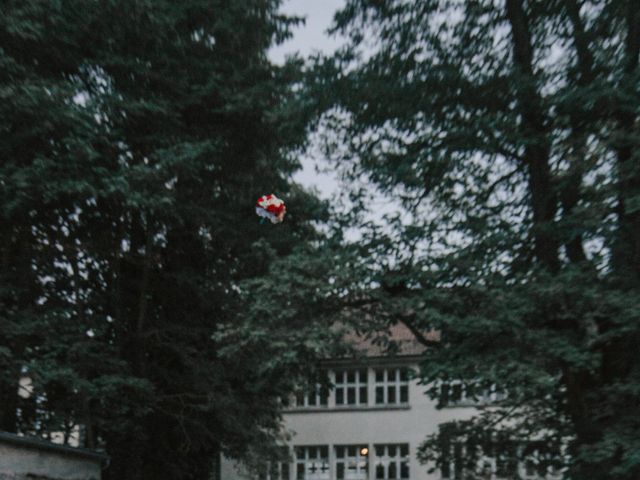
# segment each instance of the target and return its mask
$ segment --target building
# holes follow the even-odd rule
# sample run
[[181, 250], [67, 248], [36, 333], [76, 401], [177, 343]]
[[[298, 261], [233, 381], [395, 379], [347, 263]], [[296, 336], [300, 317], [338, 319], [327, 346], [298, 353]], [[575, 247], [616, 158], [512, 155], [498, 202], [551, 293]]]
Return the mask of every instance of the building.
[[[424, 348], [403, 324], [396, 324], [390, 332], [390, 337], [398, 348], [395, 356], [389, 356], [380, 344], [354, 335], [349, 340], [356, 343], [362, 355], [355, 359], [335, 359], [324, 362], [332, 389], [319, 387], [310, 392], [300, 394], [284, 412], [285, 429], [293, 435], [289, 446], [294, 462], [271, 465], [266, 480], [426, 480], [448, 478], [453, 475], [453, 471], [428, 473], [430, 466], [421, 464], [416, 455], [419, 446], [429, 434], [437, 432], [440, 423], [471, 416], [476, 408], [460, 402], [453, 407], [438, 409], [435, 401], [425, 395], [425, 388], [410, 373], [417, 365]], [[224, 459], [220, 471], [222, 480], [238, 480], [250, 477], [241, 466]]]
[[40, 438], [17, 435], [5, 432], [0, 432], [0, 480], [100, 480], [102, 469], [108, 465], [109, 457], [105, 454], [89, 450], [61, 445], [46, 441]]

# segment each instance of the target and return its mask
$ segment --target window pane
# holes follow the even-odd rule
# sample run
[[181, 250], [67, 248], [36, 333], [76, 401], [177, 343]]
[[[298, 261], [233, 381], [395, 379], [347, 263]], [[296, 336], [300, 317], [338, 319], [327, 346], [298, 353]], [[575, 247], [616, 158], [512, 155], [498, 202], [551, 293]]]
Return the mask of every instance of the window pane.
[[362, 383], [367, 383], [367, 371], [365, 370], [360, 370], [359, 373], [359, 382]]
[[454, 446], [454, 470], [455, 468], [454, 474], [456, 479], [462, 479], [463, 456], [462, 455], [462, 444], [456, 443]]
[[344, 463], [340, 462], [336, 464], [337, 470], [337, 479], [339, 480], [343, 480], [344, 478]]
[[350, 383], [355, 383], [355, 372], [353, 371], [349, 371], [347, 375], [347, 382]]
[[356, 455], [356, 447], [354, 446], [349, 446], [347, 450], [349, 458], [350, 457], [355, 457]]
[[401, 385], [400, 388], [400, 403], [408, 403], [408, 386], [406, 385]]
[[318, 458], [317, 455], [317, 448], [315, 447], [309, 447], [308, 450], [309, 454], [309, 458], [316, 459], [314, 458]]
[[440, 403], [443, 405], [447, 405], [449, 402], [449, 385], [447, 384], [442, 384], [441, 387], [441, 394]]
[[450, 478], [450, 464], [447, 462], [446, 462], [442, 465], [441, 470], [441, 477], [444, 478]]
[[376, 445], [375, 448], [375, 453], [377, 457], [381, 457], [384, 456], [384, 446], [378, 445]]
[[396, 403], [396, 393], [395, 386], [388, 386], [387, 389], [387, 403], [391, 404]]
[[321, 392], [320, 393], [320, 404], [324, 406], [326, 406], [328, 402], [328, 392], [326, 388], [322, 388]]
[[296, 475], [297, 480], [304, 480], [305, 476], [305, 464], [303, 463], [298, 463], [297, 466], [297, 477]]
[[404, 382], [404, 381], [408, 381], [408, 369], [404, 368], [400, 369], [400, 380]]
[[526, 473], [527, 476], [534, 476], [536, 473], [535, 465], [533, 461], [531, 460], [527, 460], [525, 465]]
[[462, 385], [460, 384], [454, 384], [452, 387], [452, 393], [451, 393], [453, 402], [454, 401], [460, 401], [462, 397]]
[[356, 400], [356, 392], [355, 387], [349, 387], [347, 390], [347, 402], [350, 406], [351, 405], [355, 404]]
[[408, 479], [409, 477], [409, 463], [407, 462], [402, 462], [401, 465], [401, 478], [404, 479]]
[[380, 383], [384, 382], [384, 370], [382, 369], [377, 369], [375, 372], [375, 380]]
[[321, 454], [320, 458], [324, 459], [328, 459], [328, 447], [326, 446], [322, 446], [324, 447], [320, 447], [319, 452]]
[[336, 374], [336, 383], [344, 383], [344, 379], [345, 373], [344, 371], [337, 371]]
[[388, 453], [389, 457], [395, 457], [396, 455], [396, 446], [394, 445], [389, 445], [388, 448]]
[[380, 463], [379, 462], [376, 466], [376, 479], [382, 480], [385, 478], [384, 473], [384, 466]]
[[344, 447], [340, 446], [337, 446], [336, 449], [336, 457], [339, 458], [343, 458], [344, 456]]
[[396, 463], [394, 462], [390, 462], [388, 468], [388, 475], [390, 479], [396, 479], [397, 477], [397, 470]]
[[315, 406], [316, 404], [316, 396], [315, 392], [313, 392], [309, 394], [308, 403], [309, 406]]
[[401, 445], [400, 448], [400, 456], [403, 457], [407, 457], [408, 455], [408, 445]]
[[466, 385], [465, 386], [464, 393], [466, 398], [470, 400], [475, 400], [475, 396], [476, 396], [474, 389], [474, 385], [472, 384], [468, 384]]
[[360, 387], [360, 399], [359, 399], [361, 404], [366, 404], [367, 402], [367, 388], [366, 386], [364, 387]]
[[384, 402], [384, 387], [380, 386], [376, 387], [376, 403], [379, 404], [383, 404]]
[[337, 404], [341, 405], [345, 403], [344, 400], [344, 392], [343, 388], [337, 388], [336, 391], [336, 404]]

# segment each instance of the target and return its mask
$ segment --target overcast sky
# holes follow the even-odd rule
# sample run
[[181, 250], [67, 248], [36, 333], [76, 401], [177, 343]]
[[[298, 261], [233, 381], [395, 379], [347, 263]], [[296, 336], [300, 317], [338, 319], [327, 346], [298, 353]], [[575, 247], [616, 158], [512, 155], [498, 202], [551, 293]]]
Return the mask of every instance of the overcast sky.
[[288, 53], [298, 52], [305, 56], [307, 56], [315, 51], [331, 52], [340, 44], [339, 40], [328, 36], [325, 32], [332, 22], [334, 13], [344, 4], [346, 0], [284, 0], [281, 11], [286, 14], [304, 17], [306, 20], [304, 25], [294, 29], [292, 39], [273, 49], [269, 52], [271, 59], [280, 64]]
[[[344, 4], [346, 0], [285, 0], [281, 8], [282, 13], [305, 17], [305, 24], [294, 29], [292, 39], [268, 52], [272, 60], [277, 63], [282, 63], [287, 55], [299, 52], [304, 58], [317, 51], [330, 53], [340, 45], [340, 39], [330, 37], [325, 33], [332, 22], [334, 13]], [[323, 158], [302, 158], [303, 170], [295, 175], [294, 180], [308, 187], [314, 187], [319, 190], [321, 197], [329, 197], [338, 187], [336, 179], [330, 175], [316, 172], [315, 166], [322, 163]]]

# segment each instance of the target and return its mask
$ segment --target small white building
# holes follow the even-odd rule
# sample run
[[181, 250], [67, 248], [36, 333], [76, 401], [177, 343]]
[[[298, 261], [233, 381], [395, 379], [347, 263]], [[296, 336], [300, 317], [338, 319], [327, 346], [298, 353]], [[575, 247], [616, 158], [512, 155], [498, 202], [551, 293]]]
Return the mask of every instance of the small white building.
[[[285, 429], [292, 435], [289, 447], [293, 463], [272, 464], [266, 480], [427, 480], [453, 477], [453, 472], [440, 472], [428, 473], [430, 466], [421, 464], [416, 455], [419, 446], [429, 434], [436, 433], [441, 423], [471, 416], [475, 410], [472, 406], [437, 409], [436, 402], [425, 395], [425, 388], [410, 373], [417, 365], [424, 348], [402, 323], [391, 328], [390, 337], [398, 347], [398, 354], [391, 356], [385, 354], [382, 346], [360, 339], [356, 340], [363, 355], [356, 359], [329, 360], [323, 363], [333, 388], [329, 390], [319, 388], [314, 392], [298, 396], [284, 412]], [[240, 465], [223, 459], [220, 473], [221, 480], [237, 480], [249, 478]]]
[[108, 466], [109, 458], [106, 454], [87, 449], [71, 447], [50, 442], [37, 437], [24, 436], [0, 431], [0, 480], [101, 480], [102, 470]]

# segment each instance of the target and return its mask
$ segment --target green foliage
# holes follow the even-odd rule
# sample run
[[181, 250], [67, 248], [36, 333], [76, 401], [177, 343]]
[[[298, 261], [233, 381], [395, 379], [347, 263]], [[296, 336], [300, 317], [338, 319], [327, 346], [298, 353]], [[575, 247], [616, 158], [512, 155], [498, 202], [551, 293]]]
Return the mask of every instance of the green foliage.
[[[106, 449], [112, 460], [105, 478], [207, 478], [214, 456], [222, 451], [238, 457], [279, 435], [278, 401], [322, 346], [304, 344], [306, 337], [290, 338], [282, 327], [245, 323], [245, 297], [238, 285], [264, 275], [275, 257], [286, 258], [297, 245], [319, 238], [310, 221], [321, 217], [325, 206], [290, 181], [299, 164], [290, 151], [304, 142], [306, 124], [290, 87], [300, 79], [298, 63], [272, 66], [265, 56], [270, 45], [287, 37], [289, 27], [299, 21], [277, 15], [278, 1], [102, 1], [4, 1], [0, 23], [0, 220], [0, 429], [46, 436], [62, 431], [66, 439], [79, 426], [82, 446]], [[252, 209], [257, 196], [274, 191], [286, 198], [292, 214], [277, 228], [259, 225]], [[27, 399], [16, 395], [19, 378], [30, 377], [33, 389]]]
[[[509, 393], [504, 401], [473, 419], [426, 440], [421, 456], [443, 467], [450, 459], [449, 444], [488, 438], [507, 452], [528, 439], [550, 446], [545, 462], [562, 465], [568, 478], [631, 479], [640, 475], [638, 423], [638, 364], [640, 288], [640, 217], [635, 206], [640, 192], [638, 150], [640, 7], [636, 1], [507, 2], [385, 1], [350, 0], [336, 17], [335, 30], [348, 38], [348, 44], [331, 58], [319, 58], [306, 83], [310, 98], [315, 98], [319, 124], [328, 129], [327, 151], [355, 186], [349, 197], [357, 211], [369, 209], [370, 199], [356, 186], [367, 181], [401, 207], [399, 213], [382, 218], [373, 206], [374, 224], [362, 224], [359, 244], [346, 248], [338, 299], [380, 319], [371, 329], [380, 329], [380, 322], [404, 322], [418, 334], [432, 328], [441, 332], [441, 341], [426, 353], [420, 376], [436, 398], [436, 381], [499, 386]], [[472, 464], [483, 449], [468, 447], [466, 478], [473, 478]]]

